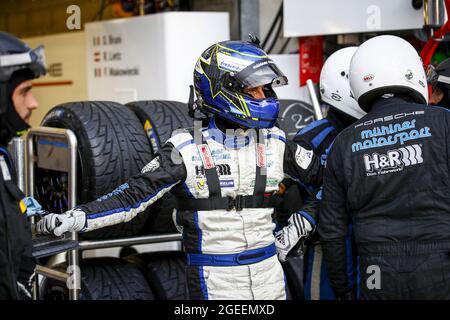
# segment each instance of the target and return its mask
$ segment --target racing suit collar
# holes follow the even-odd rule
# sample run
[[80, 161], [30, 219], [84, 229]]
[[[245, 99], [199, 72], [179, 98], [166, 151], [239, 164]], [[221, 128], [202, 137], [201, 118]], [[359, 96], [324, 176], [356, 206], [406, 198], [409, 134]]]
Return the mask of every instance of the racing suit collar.
[[338, 132], [340, 132], [346, 128], [353, 123], [357, 121], [357, 119], [338, 111], [333, 108], [330, 108], [326, 118], [330, 123], [337, 131]]
[[[249, 145], [253, 139], [251, 135], [245, 135], [244, 130], [229, 129], [237, 134], [231, 135], [223, 132], [217, 125], [214, 117], [212, 117], [208, 125], [207, 132], [207, 139], [215, 141], [225, 146], [225, 148], [238, 149]], [[242, 135], [239, 134], [241, 131]]]

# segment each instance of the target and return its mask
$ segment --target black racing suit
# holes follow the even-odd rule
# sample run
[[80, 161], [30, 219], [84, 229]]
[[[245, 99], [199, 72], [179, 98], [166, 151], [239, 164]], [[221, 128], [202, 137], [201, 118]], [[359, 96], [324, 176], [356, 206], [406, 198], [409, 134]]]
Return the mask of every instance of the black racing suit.
[[[330, 110], [325, 118], [312, 122], [300, 130], [299, 131], [294, 138], [293, 141], [303, 147], [314, 151], [316, 156], [320, 157], [322, 166], [326, 164], [327, 153], [337, 135], [351, 123], [352, 123], [356, 120], [332, 109]], [[303, 207], [305, 214], [310, 216], [309, 220], [315, 225], [317, 222], [317, 206], [318, 202], [314, 194], [314, 197], [310, 197], [309, 201], [306, 201]], [[303, 187], [309, 189], [310, 192], [315, 192], [316, 190], [302, 184]]]
[[30, 289], [30, 278], [34, 272], [35, 264], [32, 253], [31, 231], [24, 204], [20, 204], [24, 196], [15, 183], [15, 175], [12, 162], [5, 147], [0, 147], [0, 253], [0, 300], [22, 299], [24, 297], [23, 292], [23, 288]]
[[[321, 163], [325, 166], [328, 151], [337, 136], [340, 132], [351, 124], [357, 120], [330, 107], [326, 118], [310, 123], [298, 132], [293, 141], [306, 148], [313, 149], [316, 155], [321, 157]], [[319, 239], [318, 232], [315, 232], [306, 242], [305, 264], [306, 268], [304, 291], [305, 298], [308, 300], [336, 300], [329, 281]], [[321, 195], [321, 191], [317, 192], [312, 192], [304, 203], [299, 213], [309, 220], [313, 226], [317, 226], [317, 221], [320, 220], [318, 213], [318, 206]], [[349, 262], [348, 276], [352, 279], [351, 286], [355, 283], [356, 277], [354, 271], [354, 265], [352, 252], [351, 248], [353, 244], [350, 224], [347, 240], [347, 245], [349, 249], [347, 253], [347, 258]]]
[[330, 278], [335, 294], [339, 297], [348, 296], [348, 283], [345, 238], [348, 224], [352, 221], [360, 269], [360, 299], [450, 299], [450, 174], [449, 170], [450, 134], [450, 113], [446, 109], [411, 103], [397, 97], [388, 99], [380, 99], [375, 102], [370, 113], [342, 132], [336, 139], [328, 155], [324, 179], [324, 188], [320, 211], [319, 231]]

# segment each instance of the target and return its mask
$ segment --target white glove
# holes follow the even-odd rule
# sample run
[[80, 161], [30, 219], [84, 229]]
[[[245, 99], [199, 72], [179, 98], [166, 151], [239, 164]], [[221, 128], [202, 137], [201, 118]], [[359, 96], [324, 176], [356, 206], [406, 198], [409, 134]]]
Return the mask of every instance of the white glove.
[[36, 232], [39, 234], [50, 234], [52, 233], [56, 236], [60, 236], [64, 233], [68, 232], [81, 231], [85, 227], [86, 221], [86, 214], [82, 211], [78, 209], [74, 209], [61, 214], [49, 214], [43, 217], [36, 225]]
[[277, 250], [279, 260], [283, 262], [285, 261], [288, 254], [292, 249], [297, 244], [300, 239], [307, 237], [309, 233], [313, 230], [313, 228], [309, 221], [299, 214], [295, 213], [291, 215], [288, 221], [288, 225], [281, 230], [276, 233], [275, 236], [276, 238], [275, 243]]

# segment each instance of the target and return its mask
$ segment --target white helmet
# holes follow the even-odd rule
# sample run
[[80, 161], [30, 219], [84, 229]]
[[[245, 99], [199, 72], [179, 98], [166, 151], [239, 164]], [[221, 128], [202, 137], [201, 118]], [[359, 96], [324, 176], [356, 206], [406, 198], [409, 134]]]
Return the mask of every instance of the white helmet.
[[321, 71], [320, 78], [320, 91], [322, 100], [340, 111], [357, 119], [359, 119], [367, 113], [359, 107], [357, 101], [352, 96], [349, 83], [349, 68], [351, 59], [358, 47], [347, 47], [334, 52], [326, 61]]
[[411, 44], [399, 37], [388, 35], [383, 35], [372, 38], [361, 44], [351, 60], [349, 77], [351, 90], [355, 98], [359, 104], [365, 111], [369, 111], [373, 100], [385, 94], [406, 93], [417, 102], [427, 104], [428, 102], [428, 94], [426, 77], [422, 62], [417, 52]]

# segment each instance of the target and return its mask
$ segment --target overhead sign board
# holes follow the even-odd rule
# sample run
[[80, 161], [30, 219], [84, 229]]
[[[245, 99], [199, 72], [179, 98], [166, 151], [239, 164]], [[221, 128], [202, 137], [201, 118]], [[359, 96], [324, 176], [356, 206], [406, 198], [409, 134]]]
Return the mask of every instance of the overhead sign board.
[[284, 37], [300, 37], [318, 35], [325, 35], [370, 32], [376, 32], [413, 29], [421, 29], [424, 23], [423, 7], [415, 9], [410, 0], [321, 0], [317, 1], [305, 0], [284, 0]]

